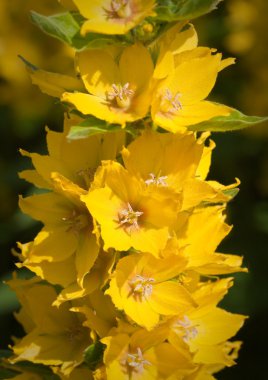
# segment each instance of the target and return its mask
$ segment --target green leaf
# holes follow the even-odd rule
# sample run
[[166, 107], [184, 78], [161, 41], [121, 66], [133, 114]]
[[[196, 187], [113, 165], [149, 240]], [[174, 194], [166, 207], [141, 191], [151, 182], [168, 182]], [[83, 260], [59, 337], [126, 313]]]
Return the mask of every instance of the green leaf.
[[113, 36], [94, 33], [89, 33], [85, 36], [81, 36], [80, 31], [80, 25], [82, 21], [74, 14], [67, 12], [55, 15], [49, 16], [45, 16], [33, 11], [31, 13], [31, 18], [32, 22], [36, 25], [45, 33], [61, 41], [66, 43], [77, 50], [89, 49], [98, 48], [102, 48], [108, 45], [127, 45], [131, 43], [129, 36]]
[[223, 193], [233, 199], [239, 192], [240, 190], [237, 188], [233, 188], [231, 189], [227, 189], [222, 191]]
[[14, 371], [10, 369], [4, 368], [0, 366], [0, 380], [5, 380], [13, 378], [17, 375], [20, 373], [15, 371]]
[[32, 22], [38, 26], [41, 30], [47, 34], [60, 40], [68, 44], [72, 45], [73, 38], [80, 32], [80, 26], [74, 18], [71, 13], [67, 12], [60, 14], [49, 16], [45, 16], [33, 11], [30, 14]]
[[82, 126], [72, 126], [67, 137], [70, 140], [75, 140], [87, 138], [94, 135], [102, 133], [113, 132], [118, 131], [123, 129], [119, 126], [110, 127], [104, 126], [80, 127]]
[[0, 315], [7, 314], [12, 312], [19, 307], [19, 304], [15, 293], [6, 284], [2, 283], [0, 283]]
[[13, 354], [11, 350], [4, 349], [0, 349], [0, 359], [7, 358], [11, 356]]
[[78, 125], [76, 126], [72, 126], [67, 136], [68, 140], [77, 140], [87, 138], [94, 135], [104, 133], [115, 132], [120, 131], [124, 131], [134, 136], [136, 135], [134, 129], [128, 126], [123, 129], [120, 125], [114, 124], [109, 124], [102, 120], [96, 118], [92, 116], [90, 116]]
[[26, 371], [32, 373], [38, 374], [44, 380], [60, 380], [59, 376], [53, 373], [51, 369], [47, 366], [42, 364], [37, 364], [26, 361], [22, 361], [14, 365], [14, 369], [18, 370], [19, 371]]
[[102, 359], [104, 350], [105, 349], [105, 345], [98, 341], [98, 342], [95, 343], [89, 346], [84, 352], [84, 360], [85, 362], [91, 370], [94, 370], [99, 363]]
[[167, 21], [167, 22], [183, 20], [188, 20], [196, 18], [201, 16], [214, 10], [221, 0], [158, 0], [158, 4], [155, 10], [157, 14], [156, 18], [160, 21]]
[[108, 124], [104, 121], [96, 118], [92, 116], [90, 116], [78, 125], [76, 126], [72, 126], [67, 136], [68, 140], [76, 140], [80, 139], [87, 138], [90, 136], [98, 134], [103, 133], [118, 131], [122, 129], [120, 125]]
[[206, 121], [193, 125], [189, 126], [188, 129], [192, 131], [207, 131], [218, 132], [233, 131], [243, 129], [263, 122], [268, 121], [268, 117], [248, 116], [244, 115], [244, 114], [237, 110], [233, 109], [229, 116], [222, 116], [216, 117]]

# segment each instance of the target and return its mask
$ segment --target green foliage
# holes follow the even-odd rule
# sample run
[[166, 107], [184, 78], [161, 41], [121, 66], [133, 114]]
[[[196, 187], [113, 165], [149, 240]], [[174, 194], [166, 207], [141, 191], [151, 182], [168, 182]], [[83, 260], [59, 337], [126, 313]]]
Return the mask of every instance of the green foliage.
[[78, 125], [76, 126], [72, 126], [67, 137], [70, 140], [76, 140], [86, 138], [93, 135], [97, 134], [102, 133], [117, 131], [121, 130], [121, 126], [119, 125], [110, 124], [110, 125], [106, 122], [102, 120], [96, 118], [92, 116], [90, 116]]
[[[137, 40], [149, 43], [158, 37], [166, 23], [183, 20], [188, 20], [196, 18], [213, 10], [221, 0], [159, 0], [155, 10], [156, 16], [147, 18], [153, 24], [153, 33], [146, 35], [143, 30], [142, 23], [125, 35], [107, 35], [95, 33], [89, 33], [85, 36], [81, 36], [80, 32], [80, 28], [84, 20], [82, 16], [75, 12], [66, 12], [59, 14], [49, 16], [45, 16], [33, 11], [31, 13], [31, 20], [36, 25], [45, 33], [71, 46], [77, 50], [100, 48], [110, 45], [127, 45], [133, 43]], [[147, 19], [143, 22], [146, 23]]]
[[[122, 130], [122, 126], [114, 124], [109, 124], [105, 121], [96, 118], [92, 116], [90, 116], [78, 125], [76, 126], [72, 126], [67, 136], [68, 140], [76, 140], [80, 139], [87, 138], [90, 136], [102, 133], [112, 132], [116, 132]], [[135, 135], [133, 128], [127, 126], [124, 130], [132, 135]]]
[[84, 355], [84, 360], [85, 362], [91, 370], [95, 370], [97, 366], [101, 361], [103, 356], [104, 348], [105, 350], [105, 345], [98, 341], [98, 342], [95, 343], [91, 345], [85, 350]]
[[223, 116], [215, 117], [207, 121], [202, 122], [188, 127], [189, 130], [194, 131], [205, 131], [220, 132], [240, 130], [266, 121], [268, 120], [268, 117], [248, 116], [244, 115], [244, 114], [237, 110], [233, 109], [229, 116]]
[[160, 21], [166, 21], [168, 22], [184, 20], [190, 20], [201, 16], [210, 12], [216, 8], [216, 6], [223, 0], [158, 0], [158, 4], [155, 10], [157, 14], [156, 18]]
[[223, 193], [233, 199], [239, 192], [239, 189], [238, 188], [235, 188], [231, 189], [223, 190]]
[[69, 12], [59, 14], [50, 16], [45, 16], [33, 11], [31, 13], [31, 19], [33, 23], [37, 26], [45, 33], [69, 45], [77, 50], [89, 49], [98, 48], [102, 48], [108, 45], [125, 45], [129, 43], [127, 36], [112, 36], [95, 33], [90, 33], [85, 36], [81, 36], [80, 32], [81, 20], [73, 14]]
[[74, 18], [69, 12], [64, 13], [50, 16], [45, 16], [33, 11], [30, 14], [32, 22], [38, 26], [41, 30], [47, 34], [56, 38], [70, 45], [71, 45], [74, 38], [80, 29], [78, 22]]

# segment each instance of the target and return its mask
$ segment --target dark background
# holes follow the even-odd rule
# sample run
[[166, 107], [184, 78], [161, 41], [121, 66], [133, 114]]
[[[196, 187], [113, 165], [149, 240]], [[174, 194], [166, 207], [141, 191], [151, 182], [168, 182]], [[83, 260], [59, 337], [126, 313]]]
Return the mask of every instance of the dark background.
[[[54, 130], [61, 130], [62, 122], [62, 108], [54, 100], [42, 94], [31, 84], [22, 64], [17, 58], [17, 54], [22, 54], [28, 59], [46, 69], [55, 71], [70, 72], [72, 65], [72, 54], [68, 48], [45, 36], [29, 23], [28, 12], [30, 8], [45, 13], [55, 13], [58, 9], [55, 1], [1, 0], [0, 11], [0, 144], [0, 242], [1, 246], [0, 259], [0, 275], [2, 280], [10, 277], [10, 273], [14, 270], [15, 257], [11, 255], [11, 250], [16, 247], [16, 241], [26, 242], [32, 239], [39, 228], [36, 224], [17, 210], [18, 194], [30, 194], [31, 187], [17, 176], [17, 172], [27, 167], [27, 159], [21, 157], [18, 151], [20, 147], [27, 150], [41, 153], [45, 151], [45, 125]], [[245, 131], [219, 134], [213, 134], [213, 138], [217, 145], [213, 158], [210, 179], [215, 179], [224, 184], [230, 184], [236, 176], [241, 180], [240, 193], [230, 204], [228, 210], [228, 223], [235, 225], [233, 229], [218, 251], [243, 255], [250, 274], [236, 274], [236, 282], [223, 304], [228, 310], [249, 315], [249, 319], [237, 337], [244, 342], [237, 366], [224, 370], [217, 378], [227, 380], [263, 380], [268, 377], [267, 365], [268, 317], [268, 123]], [[200, 36], [200, 44], [216, 48], [223, 53], [224, 57], [233, 56], [237, 57], [237, 63], [220, 73], [215, 89], [210, 99], [238, 108], [244, 113], [252, 115], [268, 115], [268, 30], [267, 25], [268, 3], [264, 0], [227, 0], [218, 10], [193, 22]], [[10, 336], [21, 334], [21, 329], [15, 321], [11, 313], [17, 306], [16, 300], [5, 285], [0, 285], [0, 324], [1, 348], [6, 348], [11, 341]]]

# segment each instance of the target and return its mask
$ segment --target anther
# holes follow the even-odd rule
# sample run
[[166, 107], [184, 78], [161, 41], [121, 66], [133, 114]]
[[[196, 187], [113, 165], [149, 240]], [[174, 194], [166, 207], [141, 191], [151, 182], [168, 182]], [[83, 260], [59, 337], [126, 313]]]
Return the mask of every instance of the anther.
[[134, 90], [131, 89], [129, 83], [127, 83], [123, 85], [123, 86], [119, 84], [118, 85], [114, 84], [112, 84], [112, 90], [108, 92], [107, 96], [108, 100], [113, 101], [115, 101], [117, 106], [121, 108], [127, 108], [129, 107], [131, 103], [131, 99], [134, 94]]
[[120, 211], [119, 212], [119, 225], [125, 227], [128, 232], [131, 232], [139, 229], [138, 218], [143, 215], [143, 212], [139, 211], [134, 211], [130, 203], [127, 203], [127, 208]]
[[155, 174], [151, 173], [149, 175], [149, 179], [145, 180], [145, 183], [148, 185], [154, 184], [154, 185], [159, 186], [163, 186], [165, 187], [169, 185], [166, 182], [166, 178], [167, 180], [168, 176], [161, 176], [157, 177]]

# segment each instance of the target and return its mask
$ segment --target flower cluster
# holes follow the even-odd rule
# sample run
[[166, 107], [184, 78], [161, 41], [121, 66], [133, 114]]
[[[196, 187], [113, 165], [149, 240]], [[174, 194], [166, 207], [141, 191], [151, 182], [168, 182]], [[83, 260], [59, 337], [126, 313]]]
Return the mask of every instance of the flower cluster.
[[[22, 362], [46, 366], [58, 379], [133, 380], [203, 380], [214, 379], [213, 374], [228, 366], [234, 365], [241, 342], [230, 340], [243, 325], [245, 316], [227, 312], [218, 305], [233, 283], [232, 273], [242, 271], [242, 257], [216, 252], [218, 246], [232, 228], [225, 222], [225, 207], [235, 193], [238, 182], [227, 186], [207, 179], [214, 145], [208, 132], [198, 134], [191, 131], [190, 126], [215, 118], [227, 116], [232, 112], [229, 107], [205, 100], [214, 86], [219, 71], [233, 63], [233, 59], [225, 59], [213, 49], [197, 46], [197, 35], [192, 25], [182, 22], [168, 29], [147, 45], [139, 41], [127, 46], [109, 46], [78, 51], [76, 59], [78, 77], [72, 78], [36, 69], [31, 70], [32, 79], [44, 92], [60, 99], [67, 107], [63, 132], [47, 131], [47, 156], [21, 151], [32, 160], [33, 168], [19, 175], [43, 191], [19, 200], [22, 211], [42, 223], [43, 227], [32, 242], [19, 243], [19, 267], [27, 268], [35, 275], [27, 281], [16, 277], [8, 283], [17, 293], [22, 306], [16, 316], [27, 334], [14, 344], [10, 363], [23, 372], [16, 379], [28, 379], [33, 370], [32, 379], [39, 380], [39, 375], [31, 367], [23, 369]], [[145, 25], [144, 18], [153, 16], [154, 1], [143, 2], [138, 0], [86, 1], [75, 0], [61, 2], [84, 16], [81, 33], [125, 34], [140, 24]], [[72, 138], [74, 127], [80, 131], [88, 123], [88, 136]]]

